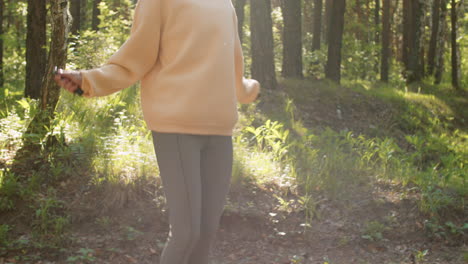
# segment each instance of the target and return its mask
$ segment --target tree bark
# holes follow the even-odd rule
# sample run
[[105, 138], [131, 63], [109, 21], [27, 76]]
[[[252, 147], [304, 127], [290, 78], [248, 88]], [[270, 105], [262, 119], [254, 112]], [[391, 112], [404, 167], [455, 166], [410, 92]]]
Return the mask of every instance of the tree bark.
[[417, 82], [421, 80], [423, 73], [421, 55], [421, 48], [423, 32], [424, 5], [423, 1], [417, 0], [412, 0], [411, 5], [411, 20], [412, 18], [411, 27], [411, 35], [413, 39], [410, 45], [409, 55], [408, 59], [407, 78], [407, 83]]
[[71, 0], [70, 3], [70, 13], [72, 17], [71, 34], [76, 35], [78, 34], [81, 27], [81, 0]]
[[252, 65], [251, 67], [252, 77], [260, 82], [262, 86], [268, 89], [276, 89], [277, 84], [274, 61], [273, 33], [272, 30], [271, 5], [270, 0], [253, 0], [251, 3], [251, 27], [252, 59]]
[[390, 18], [391, 0], [383, 0], [383, 6], [382, 29], [382, 39], [381, 62], [381, 81], [388, 82], [389, 78], [390, 62], [390, 51], [391, 53], [390, 45], [391, 31], [390, 22]]
[[[4, 44], [3, 37], [1, 37], [0, 40], [0, 87], [2, 87], [3, 89], [4, 83], [4, 71], [3, 67], [4, 63], [3, 64], [4, 50]], [[4, 23], [4, 10], [5, 4], [4, 0], [0, 0], [0, 36], [3, 36], [4, 32], [3, 21]]]
[[413, 25], [412, 24], [412, 11], [411, 13], [412, 5], [411, 0], [403, 0], [403, 32], [402, 53], [402, 61], [404, 65], [405, 71], [408, 71], [409, 60], [410, 50], [410, 46], [413, 41], [412, 30]]
[[[46, 70], [42, 80], [40, 103], [40, 112], [34, 118], [29, 125], [26, 134], [32, 134], [37, 136], [33, 138], [25, 137], [23, 149], [20, 153], [26, 150], [34, 150], [39, 147], [38, 140], [41, 141], [47, 136], [47, 132], [50, 131], [55, 110], [59, 97], [60, 91], [60, 87], [55, 83], [53, 71], [55, 66], [65, 68], [67, 52], [67, 44], [68, 32], [70, 25], [70, 18], [67, 11], [67, 0], [49, 0], [50, 8], [51, 39], [50, 44]], [[49, 147], [57, 141], [51, 137], [47, 139], [46, 147]]]
[[284, 26], [283, 33], [283, 55], [282, 76], [288, 78], [303, 78], [302, 53], [302, 28], [301, 23], [302, 19], [301, 14], [301, 0], [281, 0], [281, 7], [283, 15]]
[[331, 16], [333, 1], [335, 0], [325, 0], [325, 16], [323, 21], [324, 21], [323, 39], [325, 40], [326, 44], [328, 44], [329, 36], [330, 26], [332, 19], [332, 14]]
[[92, 0], [93, 5], [92, 16], [92, 30], [97, 31], [100, 23], [99, 16], [100, 14], [99, 5], [101, 1], [102, 0]]
[[438, 37], [440, 22], [439, 24], [440, 14], [440, 8], [441, 0], [434, 0], [432, 8], [432, 22], [431, 35], [429, 45], [428, 54], [427, 69], [428, 75], [433, 75], [434, 71], [435, 61], [435, 54], [437, 47], [438, 41]]
[[[451, 55], [452, 77], [452, 86], [457, 90], [461, 88], [460, 79], [461, 81], [461, 57], [459, 48], [459, 44], [457, 42], [458, 32], [458, 9], [456, 0], [451, 0]], [[461, 6], [461, 3], [457, 4]]]
[[439, 0], [441, 1], [438, 21], [439, 25], [436, 39], [437, 43], [436, 48], [434, 54], [434, 84], [440, 84], [442, 80], [442, 76], [444, 71], [444, 61], [445, 41], [447, 30], [447, 24], [446, 19], [448, 10], [447, 7], [447, 0]]
[[45, 48], [46, 42], [46, 0], [29, 0], [28, 3], [27, 26], [26, 49], [26, 74], [25, 93], [25, 97], [36, 99], [40, 98], [40, 92], [42, 80], [45, 69], [47, 52]]
[[53, 118], [53, 111], [54, 111], [59, 98], [60, 88], [53, 79], [53, 71], [54, 67], [65, 68], [67, 53], [67, 41], [70, 25], [70, 18], [67, 11], [67, 0], [50, 0], [51, 24], [51, 35], [50, 50], [47, 62], [47, 71], [42, 83], [41, 104], [41, 110], [50, 110], [50, 117]]
[[379, 43], [380, 43], [380, 31], [381, 33], [379, 26], [380, 28], [380, 11], [381, 7], [380, 6], [380, 0], [375, 0], [374, 18], [375, 26], [376, 27], [375, 34], [375, 39], [374, 39], [376, 44]]
[[333, 23], [330, 23], [329, 28], [329, 37], [328, 58], [326, 67], [325, 72], [326, 78], [330, 79], [339, 83], [341, 78], [341, 73], [340, 69], [341, 65], [341, 54], [342, 42], [344, 26], [344, 17], [346, 6], [346, 0], [334, 0], [332, 7], [331, 15], [333, 18]]
[[239, 36], [241, 43], [243, 42], [243, 37], [244, 35], [243, 28], [245, 17], [245, 10], [246, 0], [236, 0], [235, 2], [234, 0], [234, 5], [237, 17], [238, 26], [238, 30]]
[[315, 0], [314, 5], [314, 10], [313, 14], [314, 18], [313, 29], [313, 38], [312, 51], [319, 50], [320, 50], [321, 46], [321, 40], [322, 22], [322, 18], [323, 0]]

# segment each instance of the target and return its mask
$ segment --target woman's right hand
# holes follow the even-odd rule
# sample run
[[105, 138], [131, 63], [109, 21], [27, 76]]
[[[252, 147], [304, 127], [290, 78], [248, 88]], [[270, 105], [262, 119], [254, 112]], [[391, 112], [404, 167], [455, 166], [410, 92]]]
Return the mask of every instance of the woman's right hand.
[[82, 81], [82, 77], [80, 72], [78, 71], [65, 71], [61, 69], [58, 69], [54, 77], [55, 82], [66, 90], [72, 93], [74, 93], [81, 89]]

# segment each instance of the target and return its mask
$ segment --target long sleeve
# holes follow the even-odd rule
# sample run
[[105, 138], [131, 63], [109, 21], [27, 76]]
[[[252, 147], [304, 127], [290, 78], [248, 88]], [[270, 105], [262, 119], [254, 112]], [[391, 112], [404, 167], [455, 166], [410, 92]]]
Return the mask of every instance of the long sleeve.
[[237, 98], [240, 103], [250, 103], [254, 101], [257, 97], [259, 93], [260, 89], [260, 85], [258, 81], [252, 79], [248, 79], [244, 78], [244, 59], [242, 50], [242, 46], [239, 38], [237, 26], [237, 18], [234, 14], [234, 23], [236, 28], [235, 33], [235, 41], [234, 45], [235, 49], [235, 80], [236, 92]]
[[83, 79], [82, 88], [84, 92], [84, 96], [90, 97], [97, 96], [104, 96], [119, 91], [132, 85], [144, 77], [152, 68], [158, 60], [159, 47], [161, 31], [161, 11], [160, 0], [139, 0], [135, 12], [131, 33], [128, 39], [122, 46], [109, 60], [106, 64], [98, 68], [87, 70], [81, 72]]

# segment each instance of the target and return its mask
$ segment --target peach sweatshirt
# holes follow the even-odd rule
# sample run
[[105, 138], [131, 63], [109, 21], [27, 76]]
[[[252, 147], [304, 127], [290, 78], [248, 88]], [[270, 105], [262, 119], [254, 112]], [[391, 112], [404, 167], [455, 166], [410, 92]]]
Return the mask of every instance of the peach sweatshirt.
[[248, 103], [255, 100], [261, 87], [257, 81], [243, 78], [243, 56], [237, 30], [237, 18], [230, 0], [139, 0], [137, 6], [130, 36], [121, 48], [109, 59], [108, 63], [98, 68], [82, 71], [84, 97], [103, 96], [122, 90], [141, 80], [141, 100], [144, 117], [149, 129], [159, 132], [210, 135], [231, 135], [237, 119], [237, 102]]

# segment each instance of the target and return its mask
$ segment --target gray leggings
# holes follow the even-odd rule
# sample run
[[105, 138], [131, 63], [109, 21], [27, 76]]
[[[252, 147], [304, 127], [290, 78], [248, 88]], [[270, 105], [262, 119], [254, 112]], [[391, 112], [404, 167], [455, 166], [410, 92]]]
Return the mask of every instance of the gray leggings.
[[215, 236], [228, 192], [232, 170], [232, 140], [230, 136], [212, 136], [164, 133], [153, 132], [153, 138], [163, 186], [169, 210], [170, 233], [167, 242], [160, 259], [160, 264], [207, 264], [210, 245]]

